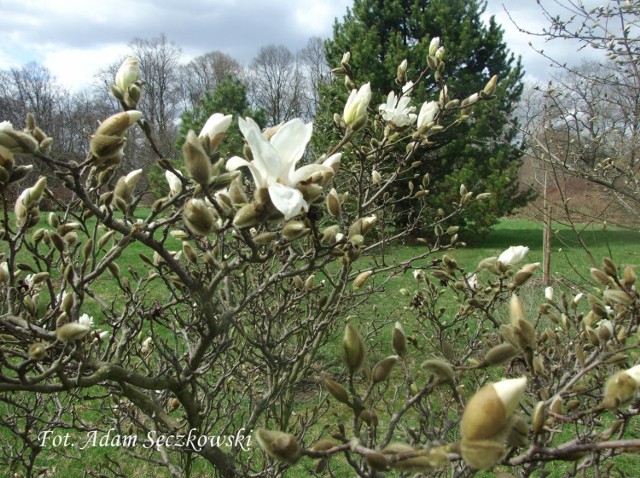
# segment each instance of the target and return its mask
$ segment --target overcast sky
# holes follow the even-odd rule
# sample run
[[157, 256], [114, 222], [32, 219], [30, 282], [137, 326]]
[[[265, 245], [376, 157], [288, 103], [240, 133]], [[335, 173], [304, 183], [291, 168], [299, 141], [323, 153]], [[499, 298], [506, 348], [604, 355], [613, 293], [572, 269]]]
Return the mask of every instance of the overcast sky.
[[[18, 67], [33, 60], [48, 67], [60, 83], [71, 89], [77, 89], [91, 82], [93, 76], [100, 67], [115, 61], [127, 53], [127, 45], [134, 37], [153, 38], [162, 33], [182, 48], [185, 62], [198, 55], [215, 50], [223, 51], [245, 64], [249, 63], [260, 47], [270, 44], [284, 45], [293, 51], [303, 48], [311, 36], [330, 37], [335, 17], [342, 18], [351, 0], [79, 0], [0, 0], [2, 16], [2, 40], [0, 44], [0, 69]], [[544, 45], [540, 41], [519, 33], [505, 12], [505, 7], [520, 26], [533, 30], [540, 30], [544, 21], [535, 0], [489, 0], [486, 14], [493, 14], [505, 30], [505, 39], [511, 51], [522, 57], [529, 78], [544, 81], [549, 74], [548, 61], [536, 54], [527, 43], [532, 41], [554, 57], [574, 65], [587, 55], [595, 55], [593, 50], [576, 51], [577, 46], [567, 42]], [[550, 5], [552, 0], [541, 0]]]

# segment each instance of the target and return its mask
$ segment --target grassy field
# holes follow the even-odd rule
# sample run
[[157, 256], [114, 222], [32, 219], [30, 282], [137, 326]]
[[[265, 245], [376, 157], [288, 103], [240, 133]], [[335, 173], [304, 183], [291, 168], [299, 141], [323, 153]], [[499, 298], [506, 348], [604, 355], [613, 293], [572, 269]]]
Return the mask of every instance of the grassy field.
[[[591, 229], [583, 231], [581, 236], [596, 261], [594, 265], [573, 232], [558, 226], [553, 241], [552, 270], [556, 289], [570, 290], [576, 284], [583, 286], [589, 279], [589, 268], [599, 264], [602, 256], [609, 256], [620, 265], [640, 265], [640, 235], [637, 231]], [[503, 250], [512, 245], [523, 245], [529, 247], [530, 251], [525, 262], [542, 262], [542, 232], [540, 224], [520, 219], [506, 219], [501, 221], [480, 245], [455, 250], [450, 253], [466, 271], [473, 271], [481, 258], [499, 255]], [[404, 311], [409, 299], [401, 293], [402, 289], [415, 287], [412, 269], [388, 282], [383, 294], [379, 294], [371, 306], [363, 307], [353, 311], [354, 320], [361, 321], [382, 320], [386, 325], [381, 328], [386, 337], [393, 321], [405, 319]], [[81, 452], [69, 451], [69, 459], [48, 461], [45, 454], [40, 465], [54, 472], [49, 476], [83, 477], [88, 463], [99, 463], [106, 457], [126, 463], [125, 454], [113, 448], [90, 447]], [[387, 250], [387, 262], [400, 262], [419, 253], [422, 245], [395, 245]], [[339, 361], [339, 337], [336, 342], [321, 352], [318, 362], [336, 365]], [[119, 261], [121, 270], [126, 270], [127, 265], [142, 267], [138, 255], [142, 250], [132, 246]], [[165, 476], [158, 469], [130, 464], [131, 477], [144, 476]], [[530, 293], [542, 296], [544, 287], [540, 280], [541, 274], [540, 269], [532, 282]], [[290, 472], [288, 476], [304, 476], [304, 468], [313, 466], [311, 461], [305, 460]], [[337, 463], [337, 476], [350, 476], [348, 468]], [[639, 463], [625, 458], [626, 467], [630, 469]], [[422, 264], [414, 264], [415, 268], [425, 267], [433, 258], [429, 258]], [[565, 475], [563, 469], [559, 469], [557, 477]], [[407, 327], [411, 329], [416, 324], [408, 323]], [[209, 476], [204, 469], [200, 476]], [[302, 400], [299, 407], [304, 408], [305, 404]], [[95, 313], [99, 320], [98, 310], [89, 313]], [[108, 289], [108, 279], [103, 286]]]

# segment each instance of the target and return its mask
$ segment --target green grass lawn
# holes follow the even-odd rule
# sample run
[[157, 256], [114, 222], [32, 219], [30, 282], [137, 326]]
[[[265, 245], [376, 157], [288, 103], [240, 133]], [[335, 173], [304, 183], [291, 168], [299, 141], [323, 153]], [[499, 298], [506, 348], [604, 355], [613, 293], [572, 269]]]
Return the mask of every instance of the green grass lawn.
[[[388, 339], [393, 322], [400, 319], [410, 331], [418, 325], [411, 322], [411, 315], [406, 312], [410, 297], [401, 293], [402, 289], [414, 290], [416, 285], [412, 269], [426, 267], [433, 259], [442, 256], [437, 254], [421, 262], [416, 263], [404, 273], [393, 277], [386, 285], [383, 292], [379, 294], [366, 306], [353, 310], [350, 319], [359, 322], [380, 322], [380, 342], [384, 344], [373, 349], [372, 353], [383, 356], [391, 353]], [[542, 224], [522, 219], [505, 219], [500, 222], [480, 244], [459, 249], [449, 252], [467, 272], [473, 272], [481, 258], [497, 256], [510, 245], [524, 245], [531, 249], [524, 262], [542, 262]], [[565, 227], [558, 226], [553, 240], [552, 271], [556, 289], [570, 291], [574, 284], [583, 285], [590, 280], [589, 269], [593, 264], [574, 234]], [[619, 265], [638, 265], [640, 261], [640, 232], [626, 230], [595, 228], [582, 231], [582, 238], [589, 248], [598, 266], [603, 255], [610, 257]], [[98, 463], [106, 456], [128, 465], [123, 453], [114, 448], [87, 448], [83, 453], [69, 452], [70, 456], [78, 459], [49, 461], [45, 453], [40, 465], [54, 471], [54, 476], [81, 477], [88, 463]], [[396, 244], [386, 250], [386, 260], [390, 263], [403, 261], [422, 252], [425, 246]], [[117, 261], [123, 274], [129, 275], [128, 266], [140, 271], [146, 267], [140, 260], [141, 247], [133, 245]], [[334, 342], [321, 351], [317, 361], [340, 368], [339, 352], [341, 332]], [[141, 466], [131, 463], [130, 476], [165, 476], [158, 468]], [[332, 459], [332, 465], [338, 476], [349, 476], [349, 470], [342, 458]], [[311, 460], [306, 460], [292, 469], [288, 476], [306, 476], [304, 470], [313, 466]], [[536, 273], [534, 284], [527, 292], [542, 296], [544, 287], [540, 282], [541, 272], [540, 268]], [[628, 470], [638, 465], [637, 460], [624, 457], [619, 465]], [[103, 293], [109, 294], [109, 275], [105, 274], [101, 287]], [[100, 321], [100, 310], [94, 303], [88, 311]], [[180, 249], [180, 242], [172, 239], [176, 249]], [[301, 411], [306, 406], [302, 398], [299, 405]], [[565, 469], [561, 468], [557, 476], [563, 476]], [[201, 476], [207, 476], [205, 465]]]

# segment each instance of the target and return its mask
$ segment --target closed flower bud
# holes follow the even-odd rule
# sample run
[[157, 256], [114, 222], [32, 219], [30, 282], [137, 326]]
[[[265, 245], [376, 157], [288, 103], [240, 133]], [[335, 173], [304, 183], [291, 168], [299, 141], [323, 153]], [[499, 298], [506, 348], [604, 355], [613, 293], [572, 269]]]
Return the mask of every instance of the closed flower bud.
[[431, 375], [435, 377], [435, 382], [447, 384], [451, 386], [455, 386], [455, 375], [453, 369], [450, 364], [444, 361], [436, 359], [425, 360], [421, 366], [424, 369]]
[[486, 353], [482, 362], [479, 366], [481, 367], [494, 366], [500, 365], [509, 361], [515, 357], [520, 353], [520, 349], [509, 343], [503, 343], [492, 348]]
[[435, 37], [431, 39], [429, 47], [428, 54], [431, 56], [435, 56], [436, 52], [440, 46], [440, 39], [439, 37]]
[[56, 330], [56, 336], [58, 340], [63, 341], [73, 341], [81, 339], [88, 335], [92, 328], [87, 325], [81, 324], [76, 322], [72, 322], [63, 325]]
[[198, 136], [204, 143], [209, 153], [213, 153], [223, 138], [232, 121], [233, 115], [224, 115], [219, 113], [215, 113], [209, 117]]
[[604, 272], [599, 269], [595, 268], [591, 268], [590, 273], [591, 271], [591, 276], [597, 281], [606, 286], [610, 285], [611, 283], [611, 278]]
[[347, 391], [344, 386], [337, 382], [331, 379], [327, 378], [323, 382], [326, 390], [337, 400], [342, 403], [349, 405], [349, 399]]
[[637, 277], [634, 270], [632, 266], [626, 266], [624, 271], [623, 273], [622, 282], [625, 287], [630, 287], [634, 285], [637, 279]]
[[485, 94], [489, 95], [493, 94], [496, 88], [498, 78], [497, 75], [493, 75], [489, 81], [485, 86], [483, 90]]
[[465, 407], [461, 422], [462, 436], [468, 440], [479, 440], [492, 439], [501, 432], [517, 405], [524, 392], [527, 382], [526, 376], [515, 379], [507, 379], [487, 385], [474, 394]]
[[619, 290], [609, 289], [604, 291], [603, 295], [606, 301], [612, 304], [630, 305], [633, 304], [634, 300], [633, 298], [629, 296], [626, 292]]
[[372, 383], [378, 383], [386, 380], [388, 377], [392, 369], [397, 362], [398, 356], [393, 355], [385, 358], [379, 361], [374, 367], [372, 371]]
[[259, 220], [255, 205], [253, 203], [249, 203], [239, 209], [235, 215], [233, 221], [234, 226], [241, 228], [251, 227], [257, 224]]
[[186, 171], [195, 182], [203, 186], [207, 186], [211, 179], [211, 162], [208, 156], [194, 132], [190, 130], [187, 135], [185, 142], [182, 148]]
[[533, 411], [531, 422], [532, 424], [532, 428], [535, 433], [539, 433], [542, 432], [546, 421], [546, 407], [544, 401], [539, 401], [536, 405]]
[[130, 127], [143, 117], [141, 111], [131, 110], [113, 115], [102, 122], [97, 129], [95, 133], [96, 135], [113, 136], [123, 136]]
[[302, 221], [291, 220], [285, 224], [282, 230], [282, 237], [288, 241], [292, 241], [303, 237], [307, 235], [310, 231]]
[[515, 275], [514, 280], [514, 284], [517, 286], [521, 286], [525, 284], [532, 276], [534, 271], [541, 263], [531, 263], [533, 264], [528, 264], [521, 268]]
[[354, 279], [353, 286], [353, 290], [357, 290], [361, 288], [366, 282], [373, 273], [373, 271], [365, 271], [361, 273]]
[[345, 332], [343, 340], [343, 349], [345, 362], [351, 372], [353, 372], [361, 368], [364, 362], [366, 354], [366, 347], [364, 341], [359, 333], [351, 324], [347, 324], [345, 328]]
[[400, 322], [396, 322], [394, 327], [392, 331], [392, 344], [393, 348], [397, 355], [401, 357], [405, 357], [407, 350], [407, 343], [406, 336], [404, 332], [403, 328]]
[[335, 188], [332, 188], [326, 197], [326, 201], [327, 209], [331, 216], [338, 217], [341, 215], [341, 206], [339, 197], [337, 192]]
[[28, 354], [29, 358], [36, 361], [39, 361], [45, 358], [47, 353], [45, 345], [38, 342], [33, 344], [29, 347]]
[[281, 462], [288, 463], [295, 463], [301, 456], [301, 449], [296, 439], [292, 435], [282, 432], [258, 428], [254, 435], [261, 449], [272, 457]]
[[128, 57], [121, 65], [115, 77], [115, 86], [124, 94], [132, 83], [138, 80], [139, 72], [139, 65], [137, 60], [133, 57]]
[[617, 267], [613, 261], [609, 258], [606, 257], [602, 260], [604, 272], [608, 275], [613, 278], [617, 278], [618, 272]]
[[351, 127], [354, 130], [361, 128], [365, 123], [367, 119], [367, 108], [371, 99], [371, 92], [370, 83], [366, 83], [358, 90], [353, 89], [345, 105], [343, 115], [343, 120], [347, 126]]
[[191, 199], [185, 203], [183, 211], [183, 220], [188, 229], [195, 234], [204, 236], [210, 233], [214, 230], [215, 218], [213, 213], [211, 210], [202, 199]]

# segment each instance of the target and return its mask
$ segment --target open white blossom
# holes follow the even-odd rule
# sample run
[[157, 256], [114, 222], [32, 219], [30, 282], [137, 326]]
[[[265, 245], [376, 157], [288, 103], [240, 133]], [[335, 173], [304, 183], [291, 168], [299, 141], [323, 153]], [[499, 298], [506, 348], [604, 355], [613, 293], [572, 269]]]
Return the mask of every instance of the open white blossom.
[[93, 317], [88, 315], [89, 314], [84, 313], [79, 317], [78, 322], [79, 323], [83, 325], [85, 325], [91, 328], [93, 328], [94, 324], [94, 320]]
[[505, 265], [514, 265], [521, 261], [529, 251], [529, 248], [525, 246], [511, 246], [506, 250], [499, 255], [498, 261]]
[[415, 111], [415, 106], [410, 106], [410, 97], [404, 95], [397, 99], [395, 92], [391, 91], [388, 95], [387, 102], [379, 106], [379, 110], [381, 113], [384, 120], [399, 128], [411, 125], [417, 120], [417, 115], [412, 111]]
[[333, 175], [334, 171], [331, 165], [339, 161], [339, 155], [333, 155], [325, 160], [322, 164], [311, 164], [303, 166], [296, 170], [295, 165], [300, 160], [311, 137], [312, 131], [312, 123], [305, 124], [301, 119], [294, 119], [282, 125], [272, 137], [268, 140], [262, 135], [259, 126], [250, 118], [245, 119], [239, 118], [240, 129], [252, 152], [253, 159], [251, 162], [237, 156], [229, 159], [226, 165], [227, 170], [234, 171], [244, 166], [248, 167], [251, 172], [257, 188], [267, 188], [270, 199], [275, 208], [283, 214], [285, 219], [289, 219], [308, 209], [308, 205], [301, 191], [295, 187], [317, 173]]

